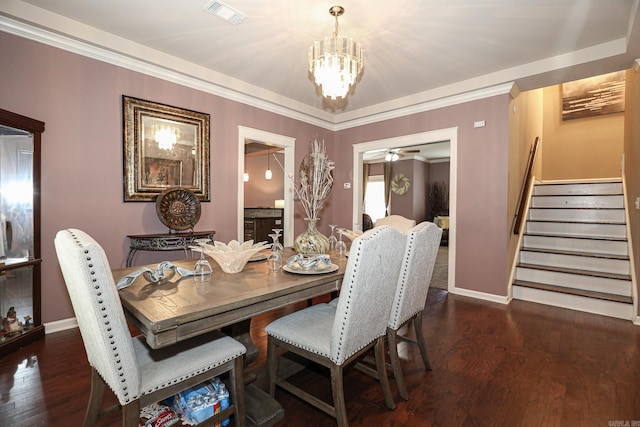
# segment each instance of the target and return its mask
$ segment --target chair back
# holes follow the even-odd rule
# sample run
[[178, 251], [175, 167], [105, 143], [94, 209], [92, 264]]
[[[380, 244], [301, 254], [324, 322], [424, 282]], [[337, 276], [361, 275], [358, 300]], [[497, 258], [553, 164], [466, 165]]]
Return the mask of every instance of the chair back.
[[371, 216], [363, 212], [362, 217], [362, 230], [363, 232], [373, 228], [374, 226]]
[[397, 229], [402, 233], [406, 233], [413, 227], [416, 225], [416, 221], [404, 217], [400, 215], [390, 215], [385, 217], [378, 219], [375, 224], [376, 226], [387, 225]]
[[330, 359], [339, 366], [359, 350], [365, 347], [379, 337], [385, 335], [391, 310], [391, 305], [404, 252], [406, 236], [391, 227], [378, 227], [366, 232], [352, 243], [332, 328]]
[[430, 222], [422, 222], [410, 230], [407, 234], [406, 246], [400, 274], [398, 278], [391, 316], [389, 320], [389, 327], [396, 330], [404, 323], [416, 314], [424, 309], [443, 230]]
[[141, 377], [130, 332], [128, 328], [106, 254], [100, 245], [83, 231], [73, 229], [58, 231], [54, 242], [57, 255], [83, 340], [89, 363], [110, 387], [122, 405], [139, 398]]

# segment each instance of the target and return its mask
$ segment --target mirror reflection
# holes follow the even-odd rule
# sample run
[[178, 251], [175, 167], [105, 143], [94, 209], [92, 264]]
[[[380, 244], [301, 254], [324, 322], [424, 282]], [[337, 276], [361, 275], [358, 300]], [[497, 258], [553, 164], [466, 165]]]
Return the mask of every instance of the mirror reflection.
[[[0, 266], [4, 267], [21, 263], [33, 259], [34, 253], [33, 171], [33, 135], [26, 131], [6, 126], [0, 124]], [[33, 280], [33, 266], [27, 266], [20, 268], [0, 271], [0, 345], [19, 337], [33, 326], [32, 320], [33, 312], [33, 296], [31, 284]]]
[[196, 125], [180, 123], [175, 121], [147, 116], [142, 116], [143, 130], [143, 154], [144, 162], [143, 185], [150, 187], [158, 186], [162, 187], [179, 186], [191, 187], [196, 185], [196, 133], [198, 129]]
[[22, 130], [0, 125], [0, 259], [25, 258], [33, 257], [33, 181], [33, 139], [30, 133]]

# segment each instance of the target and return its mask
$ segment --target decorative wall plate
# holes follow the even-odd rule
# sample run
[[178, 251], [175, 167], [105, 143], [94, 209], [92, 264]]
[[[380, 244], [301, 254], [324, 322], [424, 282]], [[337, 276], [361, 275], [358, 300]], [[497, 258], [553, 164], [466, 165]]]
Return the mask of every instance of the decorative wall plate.
[[410, 189], [411, 183], [409, 179], [404, 174], [400, 173], [394, 176], [391, 183], [391, 188], [393, 192], [399, 195], [403, 195]]
[[192, 191], [183, 188], [175, 187], [164, 191], [156, 198], [156, 212], [161, 222], [172, 230], [180, 230], [193, 229], [200, 217], [201, 211], [200, 202], [197, 197]]

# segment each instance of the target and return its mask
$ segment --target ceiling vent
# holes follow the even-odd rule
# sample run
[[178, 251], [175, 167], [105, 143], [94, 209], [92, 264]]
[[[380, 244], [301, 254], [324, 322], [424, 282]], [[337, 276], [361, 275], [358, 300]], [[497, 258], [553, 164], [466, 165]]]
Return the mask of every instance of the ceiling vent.
[[205, 10], [214, 15], [215, 15], [229, 23], [233, 25], [239, 25], [248, 16], [222, 2], [217, 0], [210, 0], [204, 7]]

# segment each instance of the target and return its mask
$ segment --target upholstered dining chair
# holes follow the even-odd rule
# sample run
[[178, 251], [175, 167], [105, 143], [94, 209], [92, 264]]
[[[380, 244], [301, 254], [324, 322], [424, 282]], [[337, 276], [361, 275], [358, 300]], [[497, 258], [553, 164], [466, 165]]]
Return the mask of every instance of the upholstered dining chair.
[[[406, 246], [401, 269], [397, 284], [387, 331], [387, 338], [392, 368], [400, 396], [405, 400], [409, 399], [401, 368], [397, 345], [397, 339], [411, 343], [418, 346], [426, 371], [431, 369], [426, 349], [422, 328], [422, 313], [424, 309], [443, 230], [431, 222], [422, 222], [407, 232]], [[415, 332], [416, 340], [398, 334], [398, 330], [404, 325], [412, 322]]]
[[[276, 385], [297, 396], [335, 418], [339, 427], [348, 426], [343, 389], [343, 369], [371, 347], [375, 349], [376, 365], [386, 405], [391, 409], [395, 408], [388, 381], [385, 361], [384, 340], [397, 280], [404, 251], [406, 237], [391, 227], [379, 227], [368, 231], [353, 241], [337, 304], [316, 304], [273, 321], [264, 329], [268, 336], [267, 373], [269, 392], [274, 397]], [[333, 406], [314, 396], [278, 376], [278, 363], [281, 350], [289, 351], [328, 368], [331, 373]]]
[[381, 218], [376, 221], [375, 226], [387, 225], [397, 229], [402, 233], [406, 233], [409, 230], [416, 225], [416, 221], [399, 215], [391, 215]]
[[234, 339], [215, 332], [158, 350], [151, 350], [141, 337], [131, 337], [107, 258], [101, 246], [85, 232], [73, 229], [58, 231], [55, 240], [55, 246], [59, 262], [78, 323], [92, 373], [90, 397], [83, 426], [94, 426], [98, 418], [106, 412], [116, 408], [100, 411], [106, 384], [110, 387], [120, 404], [122, 413], [122, 426], [139, 426], [139, 413], [141, 408], [171, 396], [180, 391], [229, 371], [231, 406], [210, 420], [221, 420], [235, 413], [235, 426], [245, 426], [243, 371], [243, 355], [246, 351], [245, 347]]

